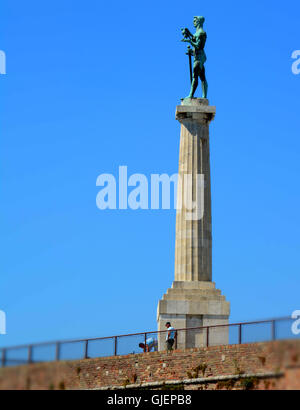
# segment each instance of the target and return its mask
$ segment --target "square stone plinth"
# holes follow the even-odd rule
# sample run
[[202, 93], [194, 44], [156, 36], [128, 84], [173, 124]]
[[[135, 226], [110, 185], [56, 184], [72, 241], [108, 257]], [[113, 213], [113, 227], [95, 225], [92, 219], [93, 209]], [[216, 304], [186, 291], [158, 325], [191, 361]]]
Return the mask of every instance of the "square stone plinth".
[[[229, 344], [228, 335], [229, 337], [228, 327], [222, 326], [209, 329], [209, 333], [207, 336], [207, 329], [181, 330], [180, 329], [220, 325], [227, 325], [230, 312], [230, 303], [225, 300], [225, 296], [221, 295], [221, 291], [215, 288], [215, 283], [207, 281], [208, 282], [174, 281], [172, 286], [158, 303], [157, 313], [158, 331], [166, 330], [165, 326], [166, 322], [171, 322], [171, 325], [177, 330], [177, 348], [181, 349], [207, 346], [207, 340], [210, 346], [224, 344]], [[166, 350], [165, 341], [166, 333], [161, 333], [158, 338], [159, 346], [159, 350]]]

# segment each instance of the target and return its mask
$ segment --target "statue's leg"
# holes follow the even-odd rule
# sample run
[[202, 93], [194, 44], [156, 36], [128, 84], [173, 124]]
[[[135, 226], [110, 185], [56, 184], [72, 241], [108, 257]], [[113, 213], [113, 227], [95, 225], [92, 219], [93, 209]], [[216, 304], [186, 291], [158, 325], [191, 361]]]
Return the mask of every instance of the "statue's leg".
[[200, 68], [199, 76], [201, 80], [202, 86], [202, 98], [207, 98], [208, 84], [206, 78], [205, 72], [205, 68], [203, 65], [201, 69]]
[[198, 76], [194, 76], [191, 86], [190, 95], [189, 93], [189, 98], [193, 98], [194, 96], [194, 94], [198, 86]]
[[189, 96], [185, 98], [193, 98], [198, 85], [199, 68], [197, 63], [196, 65], [195, 63], [193, 71], [193, 78], [192, 82]]

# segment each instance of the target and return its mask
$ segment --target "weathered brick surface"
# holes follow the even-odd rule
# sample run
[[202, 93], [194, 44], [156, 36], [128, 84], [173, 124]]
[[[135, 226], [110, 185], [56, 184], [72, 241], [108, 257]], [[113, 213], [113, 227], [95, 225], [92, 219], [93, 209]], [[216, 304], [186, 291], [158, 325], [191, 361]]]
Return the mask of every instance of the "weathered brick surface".
[[[187, 379], [191, 377], [196, 377], [198, 367], [198, 378], [203, 376], [202, 370], [205, 366], [204, 377], [237, 374], [241, 372], [249, 373], [284, 372], [284, 376], [275, 380], [269, 380], [269, 384], [263, 380], [259, 382], [257, 388], [289, 388], [300, 389], [300, 340], [291, 340], [262, 343], [222, 346], [197, 349], [188, 349], [184, 351], [177, 350], [170, 353], [164, 352], [155, 352], [75, 361], [42, 363], [10, 368], [0, 368], [0, 389], [88, 389], [109, 386], [122, 386], [129, 383], [139, 383]], [[185, 388], [200, 388], [195, 385]], [[210, 387], [215, 388], [216, 384], [211, 383]]]

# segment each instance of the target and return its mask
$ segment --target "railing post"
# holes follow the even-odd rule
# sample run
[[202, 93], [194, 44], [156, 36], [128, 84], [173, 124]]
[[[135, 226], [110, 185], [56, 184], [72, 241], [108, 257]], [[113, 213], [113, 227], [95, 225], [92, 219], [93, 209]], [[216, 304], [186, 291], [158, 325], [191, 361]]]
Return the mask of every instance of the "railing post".
[[206, 346], [209, 347], [209, 326], [205, 329], [207, 330], [206, 335]]
[[114, 354], [116, 357], [117, 353], [117, 336], [115, 336], [114, 339]]
[[144, 339], [144, 352], [147, 352], [147, 344], [146, 343], [147, 339], [147, 335], [145, 332]]
[[88, 339], [87, 341], [86, 339], [85, 344], [84, 359], [87, 359], [88, 357]]
[[6, 349], [2, 349], [1, 360], [1, 366], [4, 367], [6, 366]]
[[32, 363], [32, 345], [29, 345], [28, 348], [28, 364]]
[[59, 361], [60, 359], [60, 344], [58, 341], [56, 344], [56, 353], [55, 357], [56, 361]]
[[242, 324], [239, 324], [239, 344], [243, 343], [242, 342]]
[[274, 320], [272, 320], [272, 341], [275, 341], [276, 339], [276, 321]]

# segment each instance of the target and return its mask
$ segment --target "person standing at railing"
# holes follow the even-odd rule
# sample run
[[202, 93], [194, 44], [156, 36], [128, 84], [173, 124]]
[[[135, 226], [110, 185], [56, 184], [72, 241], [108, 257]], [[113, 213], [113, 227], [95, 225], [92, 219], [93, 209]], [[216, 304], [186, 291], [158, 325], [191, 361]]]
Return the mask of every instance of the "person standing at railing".
[[172, 327], [170, 322], [167, 322], [165, 326], [168, 330], [166, 337], [166, 343], [167, 349], [168, 351], [172, 350], [174, 344], [175, 336], [175, 329]]

